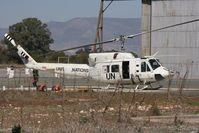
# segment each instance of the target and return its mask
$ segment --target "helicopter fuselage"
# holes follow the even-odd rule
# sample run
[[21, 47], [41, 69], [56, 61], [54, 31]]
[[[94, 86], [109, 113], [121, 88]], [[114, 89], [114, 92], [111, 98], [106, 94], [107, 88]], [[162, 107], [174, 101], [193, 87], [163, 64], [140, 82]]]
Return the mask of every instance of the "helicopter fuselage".
[[116, 60], [111, 60], [103, 62], [98, 62], [94, 67], [90, 67], [89, 70], [89, 75], [92, 79], [99, 80], [103, 82], [111, 83], [115, 83], [119, 81], [125, 84], [133, 83], [134, 84], [138, 84], [142, 83], [144, 84], [156, 82], [164, 79], [169, 76], [169, 71], [161, 65], [157, 59], [153, 58], [134, 58], [130, 59]]

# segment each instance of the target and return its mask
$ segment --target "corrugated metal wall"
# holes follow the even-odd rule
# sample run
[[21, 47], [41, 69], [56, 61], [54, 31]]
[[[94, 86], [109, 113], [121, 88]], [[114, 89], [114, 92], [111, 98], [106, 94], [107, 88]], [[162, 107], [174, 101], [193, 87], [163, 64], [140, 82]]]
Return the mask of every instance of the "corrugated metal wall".
[[[173, 70], [179, 71], [181, 75], [184, 75], [187, 70], [189, 71], [189, 78], [195, 79], [193, 78], [199, 79], [199, 22], [193, 23], [164, 30], [157, 32], [152, 33], [151, 42], [152, 47], [151, 52], [152, 54], [159, 51], [158, 57], [164, 65]], [[152, 13], [151, 20], [152, 24], [152, 29], [154, 29], [174, 24], [191, 20], [199, 18], [199, 0], [152, 0]]]

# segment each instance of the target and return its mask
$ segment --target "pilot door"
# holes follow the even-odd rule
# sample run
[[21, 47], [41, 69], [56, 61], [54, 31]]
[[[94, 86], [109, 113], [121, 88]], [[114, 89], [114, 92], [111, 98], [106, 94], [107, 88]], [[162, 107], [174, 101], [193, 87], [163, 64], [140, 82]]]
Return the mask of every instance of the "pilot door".
[[153, 77], [150, 76], [152, 76], [152, 72], [149, 66], [146, 61], [142, 60], [140, 60], [136, 62], [136, 79], [141, 82], [144, 82]]

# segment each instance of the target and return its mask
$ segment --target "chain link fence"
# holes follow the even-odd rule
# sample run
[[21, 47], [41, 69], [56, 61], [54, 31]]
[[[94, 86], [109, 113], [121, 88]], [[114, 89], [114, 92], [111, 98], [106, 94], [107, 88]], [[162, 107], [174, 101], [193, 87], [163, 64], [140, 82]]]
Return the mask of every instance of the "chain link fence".
[[[82, 78], [75, 76], [59, 75], [56, 77], [54, 72], [50, 71], [39, 71], [39, 79], [37, 83], [37, 85], [44, 85], [48, 88], [52, 88], [53, 86], [58, 85], [70, 88], [78, 88], [82, 87], [89, 88], [99, 88], [108, 86], [108, 84], [93, 80], [90, 78]], [[6, 68], [0, 68], [0, 89], [17, 89], [15, 88], [22, 89], [26, 89], [28, 90], [35, 89], [33, 86], [33, 76], [32, 71], [28, 70], [24, 68], [19, 68], [13, 69], [13, 77], [10, 77], [9, 73], [9, 69], [5, 67]], [[175, 77], [170, 81], [171, 83], [170, 87], [175, 88], [181, 88], [179, 87], [188, 88], [198, 88], [199, 84], [199, 79], [188, 79], [184, 77]], [[160, 84], [165, 88], [167, 88], [169, 84], [168, 81], [169, 80], [165, 80], [157, 83], [155, 84]], [[135, 88], [135, 85], [130, 84], [125, 86], [125, 88]], [[112, 86], [115, 87], [114, 83]]]

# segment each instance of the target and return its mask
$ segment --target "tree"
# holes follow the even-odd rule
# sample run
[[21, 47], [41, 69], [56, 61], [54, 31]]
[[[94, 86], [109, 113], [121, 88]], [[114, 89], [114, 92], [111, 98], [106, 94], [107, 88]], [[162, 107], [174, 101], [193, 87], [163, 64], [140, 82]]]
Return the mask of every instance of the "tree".
[[[33, 58], [35, 58], [36, 61], [43, 61], [45, 58], [45, 54], [49, 52], [51, 52], [50, 47], [50, 43], [52, 43], [54, 42], [52, 38], [50, 38], [51, 32], [48, 30], [47, 25], [48, 24], [43, 23], [39, 20], [36, 18], [28, 18], [23, 20], [20, 22], [9, 27], [9, 34], [15, 39], [16, 43], [21, 45], [24, 49], [28, 51]], [[16, 57], [18, 62], [21, 62], [19, 58], [16, 54], [16, 49], [12, 48], [14, 47], [10, 45], [8, 45], [8, 56], [9, 60], [16, 60]], [[7, 44], [8, 42], [6, 41], [5, 43]]]
[[85, 49], [80, 49], [76, 51], [76, 53], [75, 57], [76, 63], [86, 64], [84, 63], [88, 64], [89, 50], [88, 48], [83, 48]]
[[89, 57], [88, 53], [87, 53], [84, 51], [76, 55], [76, 56], [77, 63], [86, 64], [84, 63], [88, 64], [88, 55]]
[[[63, 59], [63, 60], [59, 63], [69, 63], [65, 60], [69, 58], [67, 57], [69, 56], [66, 56], [64, 52], [58, 52], [52, 51], [54, 52], [49, 53], [47, 59], [48, 62], [53, 62], [51, 63], [57, 62], [59, 57]], [[64, 62], [61, 62], [63, 61], [64, 59]]]
[[7, 51], [6, 47], [2, 44], [0, 44], [0, 55], [1, 53], [0, 59], [0, 63], [3, 64], [7, 63], [8, 59], [7, 55], [6, 57]]

